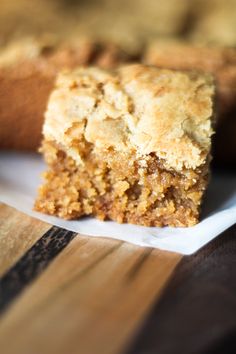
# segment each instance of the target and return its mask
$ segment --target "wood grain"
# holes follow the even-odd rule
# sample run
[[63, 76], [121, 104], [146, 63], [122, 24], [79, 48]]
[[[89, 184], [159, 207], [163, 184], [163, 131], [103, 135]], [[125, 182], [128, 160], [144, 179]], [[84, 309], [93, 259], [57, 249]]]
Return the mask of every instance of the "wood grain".
[[38, 278], [33, 281], [15, 301], [0, 321], [0, 347], [3, 354], [25, 353], [44, 353], [49, 354], [72, 353], [100, 353], [104, 354], [121, 352], [134, 335], [153, 304], [160, 295], [163, 288], [180, 259], [181, 255], [143, 248], [115, 240], [81, 236], [77, 236], [50, 264]]
[[19, 212], [12, 208], [1, 203], [0, 204], [0, 271], [0, 276], [4, 274], [33, 244], [52, 226]]
[[127, 354], [154, 354], [159, 353], [171, 354], [175, 353], [188, 354], [236, 354], [236, 224], [205, 247], [192, 256], [183, 258], [176, 268], [162, 298], [156, 303], [148, 317], [141, 327]]
[[74, 232], [70, 231], [54, 226], [53, 226], [27, 251], [24, 255], [4, 276], [0, 277], [0, 314], [5, 311], [13, 299], [21, 293], [27, 285], [35, 279], [39, 274], [43, 272], [50, 263], [69, 243], [77, 234]]

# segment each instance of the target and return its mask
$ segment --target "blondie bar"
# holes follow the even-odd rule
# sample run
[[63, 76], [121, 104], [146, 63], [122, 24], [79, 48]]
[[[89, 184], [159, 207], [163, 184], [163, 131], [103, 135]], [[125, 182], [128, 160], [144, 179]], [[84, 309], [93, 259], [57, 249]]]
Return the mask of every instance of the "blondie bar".
[[121, 223], [125, 222], [149, 226], [191, 226], [199, 221], [199, 210], [208, 181], [212, 129], [214, 86], [211, 75], [203, 74], [179, 72], [137, 64], [124, 66], [112, 71], [95, 68], [81, 68], [59, 75], [55, 88], [50, 97], [46, 113], [43, 131], [44, 139], [42, 149], [48, 168], [45, 174], [45, 183], [41, 186], [35, 205], [36, 210], [68, 219], [75, 219], [85, 215], [93, 215], [102, 220], [111, 219]]

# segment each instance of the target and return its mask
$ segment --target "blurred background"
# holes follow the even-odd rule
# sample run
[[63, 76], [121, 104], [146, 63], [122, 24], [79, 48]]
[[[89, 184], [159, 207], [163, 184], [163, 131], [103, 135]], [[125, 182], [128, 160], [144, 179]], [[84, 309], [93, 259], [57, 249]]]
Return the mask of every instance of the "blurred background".
[[53, 34], [60, 37], [74, 36], [78, 35], [85, 36], [92, 36], [97, 39], [111, 40], [123, 46], [131, 52], [139, 51], [146, 42], [158, 37], [180, 37], [194, 42], [213, 43], [235, 46], [236, 42], [236, 23], [235, 19], [236, 9], [236, 0], [1, 0], [0, 9], [0, 45], [23, 36], [31, 35]]

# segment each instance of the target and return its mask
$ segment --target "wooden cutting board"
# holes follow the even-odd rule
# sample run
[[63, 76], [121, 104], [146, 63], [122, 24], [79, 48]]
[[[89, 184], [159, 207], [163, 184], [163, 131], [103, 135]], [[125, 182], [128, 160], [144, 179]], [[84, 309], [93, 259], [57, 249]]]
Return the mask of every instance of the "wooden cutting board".
[[153, 249], [140, 247], [116, 240], [101, 238], [94, 238], [76, 234], [45, 223], [23, 214], [5, 205], [0, 204], [0, 343], [1, 353], [48, 354], [80, 353], [84, 354], [103, 353], [121, 353], [130, 343], [161, 293], [168, 280], [182, 257], [176, 254]]

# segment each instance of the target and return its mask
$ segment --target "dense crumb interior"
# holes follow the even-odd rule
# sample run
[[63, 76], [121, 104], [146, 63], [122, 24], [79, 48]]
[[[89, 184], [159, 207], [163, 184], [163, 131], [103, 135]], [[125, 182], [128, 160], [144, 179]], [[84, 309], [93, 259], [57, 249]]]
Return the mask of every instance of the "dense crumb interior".
[[44, 141], [42, 149], [49, 168], [45, 175], [45, 183], [40, 189], [35, 205], [36, 210], [68, 219], [74, 219], [86, 215], [93, 215], [101, 220], [110, 219], [119, 222], [125, 222], [148, 226], [192, 226], [198, 222], [200, 204], [208, 179], [208, 162], [194, 170], [186, 169], [179, 172], [172, 170], [166, 170], [163, 166], [163, 162], [153, 154], [137, 157], [135, 152], [117, 152], [112, 149], [98, 150], [83, 138], [74, 142], [74, 148], [78, 149], [83, 163], [78, 164], [64, 152], [62, 147], [51, 141]]

